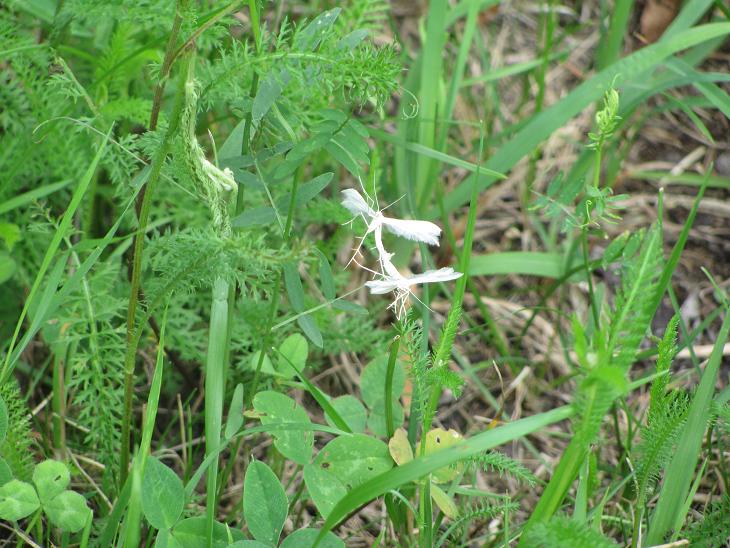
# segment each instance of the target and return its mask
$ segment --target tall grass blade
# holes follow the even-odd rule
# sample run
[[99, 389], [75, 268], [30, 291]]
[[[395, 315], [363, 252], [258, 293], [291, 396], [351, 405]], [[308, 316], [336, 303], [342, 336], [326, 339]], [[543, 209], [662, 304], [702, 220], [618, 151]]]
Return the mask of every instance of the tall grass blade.
[[100, 160], [103, 156], [113, 128], [110, 127], [90, 165], [76, 187], [69, 204], [43, 258], [22, 310], [11, 339], [0, 375], [0, 384], [4, 383], [8, 378], [12, 370], [11, 360], [14, 348], [24, 321], [30, 307], [33, 303], [45, 275], [64, 237], [71, 226], [74, 216], [93, 178]]
[[[519, 160], [531, 152], [545, 139], [588, 106], [600, 98], [616, 77], [620, 77], [618, 84], [623, 86], [643, 76], [673, 54], [716, 38], [730, 34], [730, 23], [710, 23], [681, 32], [671, 38], [646, 47], [620, 60], [592, 77], [576, 88], [560, 101], [534, 117], [506, 143], [492, 155], [484, 167], [502, 173], [508, 173]], [[445, 197], [445, 209], [450, 212], [467, 202], [471, 191], [471, 182], [477, 176], [471, 175]], [[483, 190], [495, 182], [495, 177], [488, 176], [478, 181], [479, 189]], [[433, 218], [439, 213], [435, 210], [430, 212]]]
[[421, 456], [406, 464], [392, 469], [353, 489], [337, 503], [327, 518], [321, 530], [320, 539], [353, 511], [377, 497], [382, 495], [407, 483], [415, 481], [438, 469], [534, 432], [547, 426], [571, 417], [575, 411], [569, 406], [564, 406], [544, 413], [512, 422], [501, 427], [486, 431], [446, 449], [439, 451], [427, 456]]
[[687, 419], [679, 438], [676, 451], [665, 471], [665, 480], [662, 486], [657, 504], [650, 519], [647, 538], [648, 545], [660, 544], [672, 528], [687, 496], [698, 462], [703, 438], [710, 416], [710, 406], [714, 393], [716, 380], [723, 355], [724, 346], [730, 333], [730, 310], [726, 310], [726, 316], [718, 333], [716, 341], [698, 387], [692, 399]]

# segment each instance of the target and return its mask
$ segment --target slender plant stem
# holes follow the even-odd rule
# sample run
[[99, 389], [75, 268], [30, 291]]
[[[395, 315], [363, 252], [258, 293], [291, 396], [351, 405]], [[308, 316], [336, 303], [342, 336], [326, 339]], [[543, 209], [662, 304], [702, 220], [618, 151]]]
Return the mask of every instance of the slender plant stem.
[[391, 344], [385, 380], [385, 419], [387, 436], [390, 440], [394, 433], [393, 404], [393, 393], [392, 389], [395, 366], [400, 345], [400, 336], [396, 336]]
[[183, 0], [178, 0], [177, 7], [170, 34], [168, 40], [162, 66], [160, 72], [160, 80], [155, 88], [152, 108], [150, 116], [149, 128], [152, 132], [157, 128], [164, 90], [174, 60], [175, 48], [182, 23], [183, 20], [181, 10], [183, 6]]
[[170, 124], [160, 147], [154, 156], [150, 165], [150, 172], [140, 210], [138, 225], [134, 240], [131, 284], [127, 318], [127, 346], [125, 358], [124, 403], [124, 410], [122, 422], [122, 433], [119, 478], [119, 486], [124, 485], [128, 473], [134, 380], [136, 351], [139, 338], [135, 336], [136, 324], [136, 314], [140, 293], [142, 258], [145, 234], [149, 218], [152, 199], [156, 186], [159, 181], [164, 161], [170, 150], [173, 138], [177, 131], [185, 99], [185, 78], [181, 78], [179, 82], [174, 105], [170, 118]]

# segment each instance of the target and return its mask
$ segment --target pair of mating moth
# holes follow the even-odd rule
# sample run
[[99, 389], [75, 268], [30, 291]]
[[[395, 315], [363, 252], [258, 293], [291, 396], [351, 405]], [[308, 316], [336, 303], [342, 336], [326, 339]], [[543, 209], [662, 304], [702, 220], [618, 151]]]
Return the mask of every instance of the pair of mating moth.
[[366, 236], [372, 232], [374, 236], [380, 269], [379, 273], [371, 270], [379, 279], [369, 281], [365, 284], [370, 290], [371, 294], [381, 294], [394, 293], [395, 298], [389, 307], [394, 309], [397, 317], [401, 318], [405, 313], [407, 297], [412, 294], [411, 287], [419, 284], [443, 282], [459, 278], [463, 275], [450, 267], [433, 270], [407, 277], [402, 275], [393, 264], [391, 260], [393, 255], [384, 248], [382, 240], [383, 228], [395, 235], [409, 240], [438, 246], [441, 230], [436, 224], [427, 221], [398, 219], [385, 216], [374, 201], [365, 194], [367, 201], [356, 189], [347, 189], [342, 191], [343, 196], [342, 205], [355, 216], [363, 218], [367, 226], [366, 232], [362, 237], [350, 262], [354, 262], [362, 267], [355, 259]]

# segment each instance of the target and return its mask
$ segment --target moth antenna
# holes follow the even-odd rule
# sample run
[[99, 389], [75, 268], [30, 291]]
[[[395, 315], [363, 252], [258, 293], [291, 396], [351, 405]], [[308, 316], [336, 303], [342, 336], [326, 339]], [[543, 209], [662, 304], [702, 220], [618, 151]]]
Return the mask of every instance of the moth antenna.
[[388, 209], [399, 202], [400, 201], [407, 195], [405, 194], [403, 194], [403, 195], [385, 207], [381, 210], [380, 211], [382, 212]]

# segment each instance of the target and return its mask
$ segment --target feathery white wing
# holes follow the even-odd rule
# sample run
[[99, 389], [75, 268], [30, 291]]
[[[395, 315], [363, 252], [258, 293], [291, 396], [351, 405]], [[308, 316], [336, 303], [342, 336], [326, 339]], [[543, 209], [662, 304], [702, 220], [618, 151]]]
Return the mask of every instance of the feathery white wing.
[[354, 215], [363, 215], [372, 219], [378, 213], [372, 209], [358, 191], [353, 189], [346, 189], [341, 191], [344, 197], [341, 203], [344, 207]]
[[431, 222], [419, 220], [406, 220], [383, 217], [382, 224], [392, 233], [398, 236], [414, 241], [424, 242], [430, 245], [439, 245], [439, 239], [441, 232], [441, 228]]
[[407, 278], [409, 285], [428, 283], [432, 283], [443, 282], [457, 279], [464, 275], [460, 272], [456, 272], [452, 267], [447, 267], [436, 270], [430, 270], [420, 274]]
[[409, 277], [405, 277], [401, 275], [396, 271], [391, 274], [384, 276], [382, 280], [367, 281], [365, 285], [370, 289], [372, 294], [384, 294], [393, 291], [402, 290], [409, 291], [410, 286], [419, 284], [443, 282], [457, 279], [463, 275], [461, 272], [456, 272], [452, 267], [448, 267], [437, 270], [430, 270], [423, 273]]
[[370, 290], [370, 294], [385, 294], [397, 290], [399, 287], [399, 280], [391, 278], [387, 278], [383, 280], [374, 280], [366, 282], [365, 284]]

